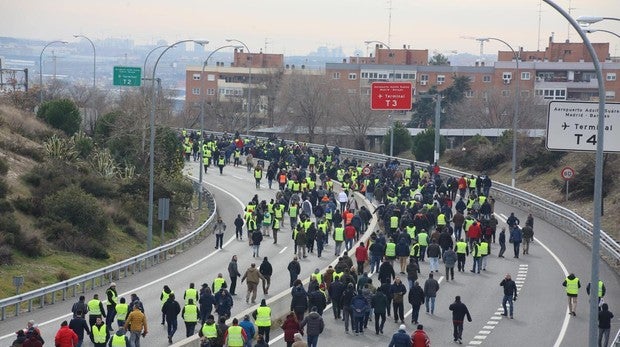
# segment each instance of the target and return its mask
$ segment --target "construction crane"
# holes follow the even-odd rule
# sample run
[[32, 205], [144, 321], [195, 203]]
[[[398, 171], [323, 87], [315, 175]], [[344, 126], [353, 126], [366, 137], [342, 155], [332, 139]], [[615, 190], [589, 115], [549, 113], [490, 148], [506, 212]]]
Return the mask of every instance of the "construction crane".
[[483, 61], [484, 59], [484, 42], [489, 42], [489, 39], [487, 38], [480, 38], [469, 36], [461, 36], [460, 38], [466, 39], [470, 39], [475, 40], [480, 42], [480, 60]]

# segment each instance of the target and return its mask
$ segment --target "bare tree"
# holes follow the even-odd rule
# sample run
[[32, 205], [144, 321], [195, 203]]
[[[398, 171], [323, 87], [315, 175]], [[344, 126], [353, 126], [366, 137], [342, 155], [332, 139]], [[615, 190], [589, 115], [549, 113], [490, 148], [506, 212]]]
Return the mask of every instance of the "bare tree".
[[375, 112], [370, 109], [369, 99], [366, 97], [362, 97], [358, 94], [343, 94], [338, 98], [342, 102], [338, 104], [339, 108], [338, 115], [335, 117], [341, 125], [348, 128], [353, 138], [355, 148], [359, 150], [367, 150], [367, 133], [369, 128], [375, 126], [379, 117], [379, 113]]
[[263, 88], [264, 93], [263, 98], [265, 101], [265, 105], [261, 104], [257, 106], [264, 108], [267, 118], [267, 126], [273, 127], [275, 123], [276, 109], [276, 101], [280, 91], [283, 81], [284, 73], [285, 71], [282, 67], [277, 69], [273, 69], [269, 74], [264, 75], [261, 84]]

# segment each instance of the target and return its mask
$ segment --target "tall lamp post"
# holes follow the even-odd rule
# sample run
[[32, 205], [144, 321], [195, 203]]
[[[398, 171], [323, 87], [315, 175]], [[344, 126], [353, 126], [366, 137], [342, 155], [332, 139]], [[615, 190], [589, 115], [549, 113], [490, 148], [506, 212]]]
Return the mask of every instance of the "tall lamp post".
[[155, 51], [159, 49], [169, 47], [168, 45], [162, 45], [155, 47], [148, 52], [145, 58], [143, 65], [143, 78], [146, 78], [147, 74], [147, 73], [146, 69], [148, 60], [151, 54]]
[[[593, 63], [597, 77], [599, 97], [595, 167], [593, 207], [592, 248], [591, 257], [591, 278], [590, 282], [592, 286], [597, 286], [599, 277], [600, 237], [602, 204], [603, 164], [604, 145], [605, 109], [605, 92], [603, 76], [601, 66], [596, 53], [586, 34], [579, 25], [578, 21], [587, 25], [607, 19], [620, 21], [618, 18], [600, 17], [595, 17], [589, 16], [579, 17], [577, 22], [571, 15], [551, 0], [542, 0], [565, 17], [578, 33], [582, 39], [587, 48]], [[589, 338], [589, 346], [593, 347], [597, 346], [597, 333], [598, 309], [597, 290], [591, 290], [590, 295]]]
[[[391, 47], [383, 42], [378, 40], [368, 40], [363, 42], [367, 45], [374, 43], [379, 44], [384, 46], [388, 49], [388, 53], [390, 57], [392, 60], [392, 64], [393, 68], [392, 75], [390, 79], [393, 82], [395, 78], [395, 74], [394, 59]], [[392, 115], [388, 113], [388, 121], [391, 129], [390, 132], [390, 157], [393, 157], [393, 150], [394, 132], [395, 128], [394, 127], [394, 122], [392, 119]]]
[[89, 38], [83, 35], [73, 35], [74, 38], [83, 38], [87, 40], [91, 45], [93, 50], [93, 91], [96, 87], [96, 48], [92, 40]]
[[43, 102], [43, 69], [42, 62], [43, 54], [46, 48], [51, 45], [57, 43], [67, 44], [68, 42], [66, 41], [57, 40], [49, 42], [45, 45], [41, 51], [40, 56], [39, 62], [40, 92], [40, 104], [44, 103]]
[[611, 31], [600, 29], [587, 29], [583, 31], [587, 33], [601, 32], [603, 32], [616, 36], [618, 38], [620, 38], [620, 35], [617, 34]]
[[252, 109], [252, 101], [251, 97], [252, 85], [252, 75], [253, 55], [247, 45], [243, 41], [236, 39], [226, 39], [226, 42], [236, 42], [242, 45], [247, 51], [250, 56], [250, 61], [248, 73], [248, 89], [247, 106], [248, 108], [246, 120], [246, 135], [249, 135], [250, 127], [250, 120]]
[[[200, 146], [201, 160], [204, 160], [204, 153], [202, 148], [202, 144], [204, 137], [204, 118], [206, 98], [206, 80], [204, 77], [205, 69], [211, 56], [218, 51], [227, 48], [239, 48], [243, 46], [226, 45], [218, 48], [214, 50], [209, 54], [205, 60], [202, 65], [201, 80], [204, 79], [203, 86], [205, 88], [201, 88], [201, 97], [202, 99], [200, 113], [200, 133], [202, 138], [200, 140], [201, 148]], [[198, 209], [201, 210], [202, 208], [202, 191], [203, 173], [203, 169], [199, 163], [199, 185], [200, 187], [199, 192], [199, 196]]]
[[514, 101], [514, 111], [512, 129], [512, 152], [511, 175], [511, 186], [515, 188], [516, 178], [516, 161], [517, 157], [516, 153], [517, 147], [517, 133], [519, 113], [520, 101], [520, 81], [521, 77], [519, 73], [519, 64], [520, 56], [519, 52], [515, 51], [512, 46], [505, 41], [501, 39], [493, 37], [487, 37], [483, 38], [477, 38], [480, 42], [492, 40], [500, 42], [507, 46], [512, 52], [516, 63], [516, 70], [515, 74], [516, 84], [515, 90], [516, 89]]
[[150, 134], [149, 157], [149, 196], [148, 219], [147, 248], [150, 250], [152, 246], [153, 230], [154, 190], [154, 157], [155, 135], [155, 122], [156, 100], [155, 80], [157, 65], [164, 54], [170, 49], [179, 44], [190, 42], [194, 42], [203, 46], [209, 43], [205, 40], [190, 40], [181, 40], [170, 45], [161, 52], [156, 61], [153, 68], [151, 82], [152, 95], [150, 119]]

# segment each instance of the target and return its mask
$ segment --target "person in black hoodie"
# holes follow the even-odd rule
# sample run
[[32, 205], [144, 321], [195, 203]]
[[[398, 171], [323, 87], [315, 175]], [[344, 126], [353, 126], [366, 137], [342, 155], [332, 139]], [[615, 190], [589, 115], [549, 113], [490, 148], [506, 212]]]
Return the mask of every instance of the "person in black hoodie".
[[[611, 320], [614, 316], [612, 312], [609, 311], [608, 303], [604, 303], [601, 305], [601, 309], [598, 314], [598, 325], [599, 329], [598, 340], [598, 346], [608, 347], [610, 329], [611, 327]], [[604, 339], [604, 343], [602, 344], [603, 339]]]
[[425, 299], [424, 292], [418, 281], [415, 281], [409, 291], [408, 298], [408, 302], [411, 304], [412, 308], [411, 323], [417, 325], [418, 323], [420, 307], [424, 303]]
[[457, 343], [462, 344], [462, 337], [464, 318], [467, 317], [467, 319], [470, 323], [472, 321], [471, 316], [466, 305], [461, 302], [460, 296], [455, 296], [455, 302], [450, 305], [449, 308], [452, 312], [452, 317], [454, 330], [453, 332], [454, 342], [459, 342]]
[[292, 298], [290, 307], [291, 311], [294, 311], [297, 317], [298, 321], [302, 321], [305, 313], [308, 307], [308, 302], [307, 293], [303, 286], [302, 282], [299, 279], [294, 282], [295, 286], [292, 288], [291, 293]]
[[87, 322], [83, 317], [83, 311], [80, 310], [75, 313], [75, 317], [69, 322], [69, 328], [73, 330], [78, 336], [78, 344], [82, 343], [84, 339], [84, 332], [90, 336], [90, 330]]
[[343, 315], [342, 316], [345, 323], [345, 333], [349, 333], [349, 324], [350, 322], [353, 329], [353, 322], [351, 321], [352, 315], [352, 311], [351, 304], [352, 300], [355, 295], [355, 288], [353, 284], [349, 283], [347, 287], [343, 293], [340, 301], [340, 305], [342, 308]]
[[177, 318], [181, 310], [180, 304], [176, 301], [174, 293], [171, 293], [166, 301], [162, 307], [162, 313], [164, 314], [167, 325], [168, 338], [168, 342], [172, 344], [172, 338], [176, 331], [178, 327], [178, 322]]
[[342, 310], [341, 299], [344, 292], [345, 288], [339, 277], [336, 277], [330, 285], [328, 289], [329, 296], [332, 303], [332, 309], [334, 314], [334, 318], [337, 319], [343, 318], [341, 316]]

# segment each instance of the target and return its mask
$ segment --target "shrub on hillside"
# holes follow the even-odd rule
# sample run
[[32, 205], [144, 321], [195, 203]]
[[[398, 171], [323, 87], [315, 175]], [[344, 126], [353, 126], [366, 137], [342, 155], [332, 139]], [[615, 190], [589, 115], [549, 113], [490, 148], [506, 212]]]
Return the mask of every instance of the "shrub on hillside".
[[86, 192], [96, 197], [101, 198], [113, 198], [117, 197], [118, 193], [117, 192], [118, 186], [108, 179], [96, 177], [91, 175], [89, 175], [82, 178], [80, 182], [80, 187]]
[[7, 172], [8, 174], [9, 166], [8, 161], [4, 158], [0, 158], [0, 176], [6, 176]]
[[11, 248], [5, 245], [1, 245], [3, 246], [0, 246], [0, 265], [12, 265], [14, 261], [13, 258], [13, 254]]
[[55, 275], [56, 278], [58, 282], [62, 282], [67, 280], [71, 278], [70, 274], [65, 270], [64, 269], [60, 269]]
[[4, 199], [6, 197], [9, 192], [9, 188], [8, 184], [4, 178], [0, 178], [0, 199]]
[[31, 235], [26, 237], [24, 241], [20, 244], [18, 249], [23, 253], [29, 257], [38, 257], [43, 255], [43, 244], [39, 236], [35, 235]]
[[44, 120], [53, 127], [61, 130], [66, 134], [70, 136], [77, 132], [79, 130], [81, 122], [81, 116], [78, 108], [73, 101], [66, 99], [61, 99], [57, 100], [53, 100], [43, 103], [40, 107], [37, 113], [38, 117]]
[[15, 239], [15, 243], [21, 241], [21, 226], [17, 222], [13, 214], [0, 214], [0, 231], [3, 232], [14, 235]]
[[116, 224], [120, 226], [124, 226], [129, 224], [130, 220], [129, 216], [126, 212], [122, 211], [118, 211], [111, 214], [112, 221]]
[[10, 202], [6, 200], [2, 199], [1, 201], [0, 199], [0, 214], [9, 213], [10, 213], [14, 212], [14, 208]]
[[542, 141], [538, 141], [528, 146], [520, 163], [522, 167], [527, 167], [528, 174], [532, 176], [547, 172], [557, 166], [562, 158], [567, 154], [567, 152], [555, 151], [549, 151], [545, 146], [544, 140]]
[[34, 216], [39, 217], [43, 215], [43, 208], [41, 199], [30, 198], [26, 198], [19, 196], [12, 200], [13, 207], [19, 211], [25, 214]]
[[[574, 177], [570, 182], [570, 194], [571, 198], [579, 199], [582, 198], [591, 198], [594, 193], [594, 186], [595, 164], [594, 160], [590, 160], [577, 169]], [[604, 165], [602, 194], [603, 198], [611, 191], [615, 183], [615, 178], [618, 173], [613, 170], [612, 165]], [[609, 155], [605, 154], [605, 161], [609, 160]]]

